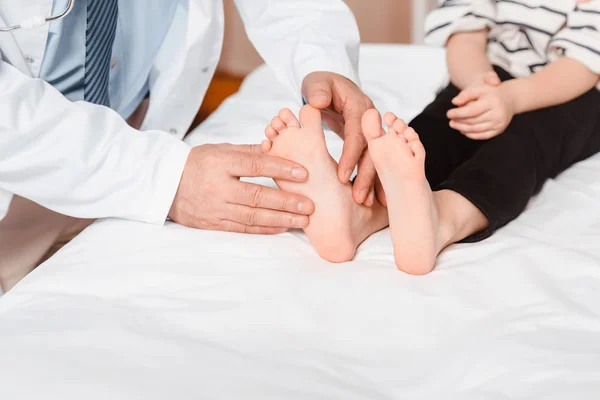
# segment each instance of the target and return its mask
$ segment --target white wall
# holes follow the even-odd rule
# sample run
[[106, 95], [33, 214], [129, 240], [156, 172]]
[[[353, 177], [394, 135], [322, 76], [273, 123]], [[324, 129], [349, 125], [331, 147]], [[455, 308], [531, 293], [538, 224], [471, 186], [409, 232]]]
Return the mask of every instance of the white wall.
[[[431, 0], [345, 0], [356, 15], [363, 42], [392, 43], [409, 43], [411, 39], [412, 27], [411, 22], [414, 10], [421, 14], [426, 7], [419, 6], [419, 4], [426, 4]], [[246, 37], [243, 26], [232, 0], [225, 0], [226, 20], [225, 43], [220, 67], [222, 71], [236, 75], [244, 76], [262, 62], [260, 58]], [[417, 4], [414, 8], [412, 3]]]

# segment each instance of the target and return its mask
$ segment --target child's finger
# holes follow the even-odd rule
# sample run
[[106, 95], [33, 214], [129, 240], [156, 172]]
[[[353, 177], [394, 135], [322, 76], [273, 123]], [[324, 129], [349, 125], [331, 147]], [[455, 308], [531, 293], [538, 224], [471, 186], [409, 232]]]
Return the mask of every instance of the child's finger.
[[461, 92], [459, 95], [452, 99], [452, 104], [458, 107], [461, 107], [465, 105], [469, 102], [469, 98]]
[[471, 101], [477, 100], [477, 98], [473, 96], [472, 97], [472, 93], [462, 91], [459, 95], [452, 99], [452, 104], [458, 107], [461, 107], [465, 105]]
[[463, 106], [469, 102], [479, 99], [484, 92], [484, 88], [481, 86], [477, 86], [473, 87], [467, 88], [460, 92], [458, 96], [455, 97], [452, 101], [453, 104], [457, 106]]
[[457, 120], [477, 117], [486, 112], [489, 111], [489, 107], [487, 103], [483, 101], [475, 101], [469, 103], [465, 106], [449, 110], [447, 113], [447, 117], [451, 120]]
[[466, 135], [469, 134], [481, 134], [489, 131], [492, 127], [492, 122], [486, 122], [479, 124], [472, 125], [468, 124], [461, 123], [456, 121], [450, 121], [450, 127], [461, 132]]
[[465, 134], [466, 137], [473, 140], [488, 140], [494, 137], [498, 134], [496, 131], [490, 131], [479, 133], [469, 134]]
[[488, 111], [478, 116], [470, 118], [459, 119], [455, 120], [456, 122], [465, 123], [463, 124], [473, 125], [482, 123], [488, 121], [490, 118], [490, 112]]

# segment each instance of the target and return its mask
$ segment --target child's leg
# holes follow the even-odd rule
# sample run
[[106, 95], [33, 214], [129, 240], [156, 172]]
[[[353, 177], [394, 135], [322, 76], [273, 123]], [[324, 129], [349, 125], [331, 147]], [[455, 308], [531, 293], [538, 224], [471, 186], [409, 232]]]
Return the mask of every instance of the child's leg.
[[[417, 134], [411, 129], [405, 130], [403, 135], [382, 135], [378, 114], [372, 111], [364, 116], [363, 129], [369, 140], [369, 149], [387, 195], [391, 228], [398, 267], [410, 273], [423, 274], [433, 269], [437, 255], [448, 245], [460, 241], [478, 241], [490, 236], [495, 230], [517, 217], [523, 210], [531, 197], [540, 190], [546, 180], [557, 175], [574, 163], [600, 151], [600, 140], [597, 132], [600, 125], [600, 92], [594, 90], [564, 105], [517, 116], [504, 134], [483, 143], [472, 157], [451, 173], [447, 180], [436, 186], [433, 193], [426, 184], [424, 171], [425, 153]], [[404, 123], [397, 121], [395, 130], [402, 132]]]
[[[391, 140], [407, 130], [405, 123], [390, 112], [384, 118], [389, 131], [388, 146], [383, 139], [380, 148], [385, 148], [386, 154], [379, 154], [379, 160], [375, 160], [388, 200], [390, 223], [395, 245], [396, 263], [400, 269], [413, 274], [423, 274], [431, 271], [438, 253], [453, 241], [454, 237], [463, 233], [484, 229], [487, 225], [487, 221], [481, 211], [463, 197], [449, 191], [431, 193], [430, 187], [435, 187], [444, 181], [460, 166], [472, 157], [484, 142], [470, 140], [449, 126], [448, 110], [455, 107], [451, 100], [459, 94], [459, 90], [450, 84], [437, 95], [435, 100], [418, 116], [410, 124], [412, 129], [406, 138], [411, 140], [409, 148], [414, 145], [425, 150], [427, 157], [414, 151], [406, 151], [405, 142]], [[381, 127], [381, 121], [378, 113], [374, 110], [364, 117], [363, 131], [368, 139], [373, 140], [385, 134]], [[387, 163], [384, 159], [390, 159], [402, 173], [410, 174], [409, 183], [403, 179], [397, 180], [393, 177], [384, 177]], [[422, 230], [416, 233], [422, 219], [430, 219], [430, 226], [421, 226]], [[372, 156], [377, 149], [370, 145], [369, 150]], [[440, 206], [431, 208], [432, 200]], [[410, 172], [414, 164], [420, 165]], [[416, 135], [415, 131], [419, 132], [421, 141]]]
[[479, 208], [486, 216], [490, 225], [483, 231], [474, 232], [458, 240], [466, 242], [476, 242], [491, 236], [494, 232], [519, 216], [526, 207], [530, 199], [541, 190], [547, 179], [553, 178], [574, 164], [600, 151], [600, 142], [598, 132], [600, 125], [600, 92], [594, 89], [569, 103], [516, 116], [504, 133], [486, 142], [470, 160], [459, 168], [444, 182], [434, 189], [439, 190], [451, 190], [461, 194]]
[[273, 155], [294, 161], [306, 168], [309, 173], [309, 180], [303, 184], [287, 181], [275, 181], [282, 190], [302, 194], [314, 201], [315, 210], [305, 231], [309, 240], [321, 257], [333, 262], [342, 262], [349, 261], [353, 258], [357, 248], [366, 238], [388, 225], [387, 210], [377, 202], [370, 208], [358, 204], [353, 200], [351, 183], [341, 184], [337, 176], [337, 164], [327, 150], [320, 112], [309, 106], [304, 106], [300, 112], [299, 121], [289, 109], [283, 109], [266, 129], [267, 141], [263, 142], [263, 150]]
[[[305, 107], [301, 110], [300, 123], [289, 109], [282, 110], [266, 130], [268, 140], [265, 144], [264, 150], [274, 155], [296, 161], [309, 170], [309, 181], [301, 184], [283, 181], [276, 182], [281, 189], [303, 194], [315, 201], [316, 209], [305, 232], [318, 253], [325, 259], [336, 262], [351, 260], [359, 244], [373, 233], [388, 226], [388, 211], [377, 202], [370, 208], [358, 205], [352, 200], [350, 184], [342, 185], [335, 176], [336, 163], [327, 151], [319, 113], [309, 107]], [[451, 100], [460, 92], [450, 84], [436, 98], [419, 117], [414, 120], [412, 124], [425, 132], [422, 140], [429, 145], [428, 151], [435, 155], [437, 161], [429, 165], [428, 176], [432, 182], [440, 183], [457, 167], [474, 154], [480, 143], [467, 139], [458, 132], [450, 128], [446, 113], [453, 106]], [[390, 124], [395, 123], [395, 116]]]
[[[433, 269], [438, 254], [447, 246], [456, 241], [458, 237], [482, 230], [487, 226], [487, 220], [481, 211], [463, 197], [451, 191], [432, 192], [425, 171], [425, 149], [413, 128], [408, 128], [400, 119], [396, 119], [386, 135], [383, 131], [379, 114], [376, 110], [370, 110], [363, 118], [363, 131], [369, 141], [369, 151], [373, 160], [386, 194], [396, 264], [399, 269], [411, 274], [420, 275], [428, 273]], [[386, 115], [386, 122], [391, 122], [392, 116]], [[445, 147], [446, 152], [451, 152], [456, 149]], [[447, 161], [447, 157], [442, 157], [442, 162]], [[441, 175], [444, 170], [436, 169]]]

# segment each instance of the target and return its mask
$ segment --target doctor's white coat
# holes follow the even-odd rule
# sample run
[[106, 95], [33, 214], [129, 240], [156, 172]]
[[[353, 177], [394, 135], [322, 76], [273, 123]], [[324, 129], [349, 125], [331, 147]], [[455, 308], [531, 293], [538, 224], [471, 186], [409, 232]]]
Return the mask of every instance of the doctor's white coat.
[[[2, 57], [0, 64], [0, 220], [5, 213], [13, 193], [17, 194], [63, 214], [84, 218], [115, 217], [160, 224], [164, 222], [177, 189], [189, 149], [181, 140], [188, 129], [202, 101], [219, 59], [223, 40], [224, 20], [222, 0], [178, 0], [177, 12], [150, 75], [150, 106], [140, 132], [128, 126], [117, 113], [107, 108], [82, 102], [71, 103], [46, 82], [38, 79], [39, 67], [26, 61], [26, 55], [34, 54], [43, 59], [48, 26], [31, 31], [0, 33], [0, 49]], [[358, 83], [359, 33], [353, 16], [342, 0], [235, 0], [250, 38], [259, 52], [281, 80], [299, 97], [302, 79], [312, 71], [329, 71], [338, 73]], [[31, 17], [32, 9], [49, 15], [53, 0], [0, 0], [0, 24], [5, 25], [3, 18], [18, 21]]]

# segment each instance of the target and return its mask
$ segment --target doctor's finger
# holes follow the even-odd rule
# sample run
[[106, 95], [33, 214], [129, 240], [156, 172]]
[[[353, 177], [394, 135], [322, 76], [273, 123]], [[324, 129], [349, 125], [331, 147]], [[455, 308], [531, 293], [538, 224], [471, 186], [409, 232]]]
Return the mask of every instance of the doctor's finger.
[[328, 108], [331, 104], [333, 100], [333, 91], [332, 89], [334, 84], [331, 73], [325, 72], [313, 72], [304, 79], [302, 86], [302, 93], [305, 100], [313, 107], [322, 110]]
[[266, 227], [258, 226], [250, 226], [227, 220], [223, 220], [218, 224], [217, 230], [228, 232], [250, 234], [273, 235], [283, 233], [287, 231], [287, 229], [283, 228]]
[[[293, 181], [305, 181], [308, 177], [308, 173], [305, 168], [291, 161], [258, 152], [235, 152], [231, 154], [229, 166], [227, 172], [231, 175], [237, 177], [265, 177]], [[260, 145], [257, 149], [260, 150]]]
[[228, 201], [233, 204], [238, 204], [255, 208], [267, 209], [280, 211], [284, 211], [295, 214], [310, 215], [314, 212], [314, 203], [309, 199], [300, 195], [286, 192], [265, 186], [243, 182], [238, 182]]
[[359, 204], [364, 204], [368, 197], [374, 190], [374, 184], [377, 173], [374, 165], [370, 157], [369, 153], [365, 151], [359, 163], [358, 170], [358, 174], [353, 185], [353, 199]]
[[281, 228], [297, 228], [301, 229], [306, 227], [309, 222], [309, 218], [305, 216], [277, 211], [250, 207], [239, 205], [230, 205], [227, 210], [226, 219], [245, 225], [252, 226], [257, 226]]
[[379, 178], [377, 177], [375, 184], [375, 190], [377, 199], [383, 206], [387, 208], [387, 200], [384, 189]]
[[223, 144], [223, 146], [227, 146], [229, 150], [239, 151], [249, 153], [255, 153], [259, 154], [262, 153], [261, 145], [255, 144]]
[[365, 150], [367, 146], [367, 141], [362, 132], [362, 116], [367, 110], [367, 108], [359, 110], [349, 112], [344, 115], [345, 120], [344, 137], [343, 151], [338, 166], [338, 177], [341, 182], [345, 183], [349, 181], [353, 172]]

